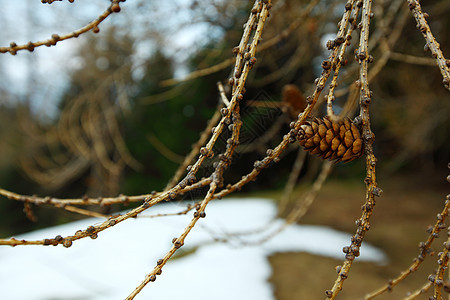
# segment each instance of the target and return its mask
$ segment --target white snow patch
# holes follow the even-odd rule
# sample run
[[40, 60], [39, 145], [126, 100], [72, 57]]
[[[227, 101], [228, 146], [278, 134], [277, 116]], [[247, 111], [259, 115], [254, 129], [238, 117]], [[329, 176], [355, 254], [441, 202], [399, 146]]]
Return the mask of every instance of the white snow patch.
[[[169, 261], [156, 281], [146, 286], [136, 299], [224, 299], [274, 299], [272, 288], [268, 281], [272, 271], [267, 256], [276, 252], [299, 251], [343, 259], [342, 247], [349, 244], [351, 235], [322, 226], [292, 225], [262, 245], [242, 247], [241, 242], [256, 241], [281, 225], [283, 221], [275, 218], [276, 208], [273, 202], [266, 199], [247, 198], [215, 201], [209, 204], [206, 210], [206, 220], [201, 219], [189, 235], [180, 251], [196, 250], [191, 254]], [[2, 298], [19, 300], [80, 299], [125, 299], [152, 269], [157, 261], [169, 250], [173, 237], [178, 237], [191, 218], [192, 213], [181, 216], [128, 220], [100, 233], [97, 240], [83, 239], [74, 242], [71, 248], [32, 246], [0, 247], [0, 287]], [[72, 235], [75, 231], [96, 223], [101, 223], [101, 219], [87, 219], [24, 234], [16, 238], [33, 239], [51, 238], [57, 235]], [[386, 259], [384, 252], [364, 243], [359, 260], [374, 261], [382, 264]], [[185, 208], [179, 204], [165, 203], [148, 209], [150, 214], [177, 212]], [[230, 233], [255, 231], [266, 228], [257, 234], [230, 237]], [[230, 243], [213, 242], [216, 237], [222, 239], [228, 236]]]

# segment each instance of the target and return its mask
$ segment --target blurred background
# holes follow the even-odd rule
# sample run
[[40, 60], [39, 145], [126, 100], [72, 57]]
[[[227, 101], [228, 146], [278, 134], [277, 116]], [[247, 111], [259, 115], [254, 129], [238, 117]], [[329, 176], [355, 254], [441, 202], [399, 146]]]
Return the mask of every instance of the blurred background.
[[[32, 52], [20, 51], [14, 56], [7, 53], [0, 56], [0, 187], [23, 194], [60, 197], [133, 195], [163, 190], [220, 103], [216, 82], [226, 83], [232, 68], [232, 48], [238, 44], [252, 3], [240, 0], [224, 1], [164, 0], [154, 1], [132, 0], [121, 3], [122, 11], [101, 23], [97, 34], [90, 32], [52, 47], [39, 47]], [[386, 217], [399, 222], [398, 231], [411, 229], [407, 221], [422, 215], [424, 222], [431, 222], [441, 206], [448, 188], [445, 181], [448, 171], [450, 94], [442, 85], [442, 77], [429, 52], [424, 51], [425, 42], [405, 2], [396, 0], [374, 2], [370, 49], [375, 61], [370, 66], [370, 87], [374, 94], [371, 111], [380, 186], [386, 191], [380, 200], [386, 208], [379, 218], [380, 231], [372, 243], [386, 243], [386, 228], [381, 228]], [[314, 90], [314, 79], [320, 75], [322, 60], [328, 56], [326, 40], [334, 39], [345, 2], [322, 0], [313, 7], [305, 0], [275, 1], [261, 42], [271, 41], [258, 49], [256, 65], [249, 75], [244, 102], [241, 109], [244, 122], [241, 147], [234, 162], [225, 175], [226, 182], [234, 182], [253, 168], [253, 162], [263, 157], [266, 149], [277, 145], [289, 128], [289, 105], [282, 98], [283, 87], [294, 83], [305, 97]], [[13, 41], [19, 44], [48, 39], [54, 33], [68, 33], [85, 25], [105, 10], [110, 1], [66, 1], [44, 4], [39, 1], [0, 1], [2, 8], [0, 46], [6, 46]], [[364, 195], [365, 162], [361, 159], [345, 164], [337, 164], [319, 197], [322, 210], [314, 206], [304, 222], [330, 225], [351, 232]], [[38, 222], [32, 222], [24, 216], [22, 202], [0, 199], [0, 236], [4, 237], [81, 218], [77, 215], [47, 207], [33, 207]], [[249, 184], [240, 192], [245, 195], [264, 195], [278, 200], [297, 156], [298, 145], [291, 145], [280, 163], [262, 172], [257, 181]], [[450, 56], [450, 3], [446, 0], [420, 2], [429, 17], [429, 24], [445, 55]], [[355, 31], [347, 56], [348, 64], [341, 71], [335, 102], [335, 112], [344, 109], [352, 85], [358, 75], [358, 65], [352, 56], [359, 37]], [[298, 194], [316, 177], [320, 167], [320, 160], [307, 156], [299, 181]], [[216, 66], [209, 75], [183, 80], [190, 72]], [[98, 209], [105, 214], [125, 208], [119, 206]], [[316, 117], [326, 115], [323, 103], [315, 112]], [[358, 110], [354, 105], [351, 117], [357, 116]], [[196, 193], [185, 197], [196, 198]]]

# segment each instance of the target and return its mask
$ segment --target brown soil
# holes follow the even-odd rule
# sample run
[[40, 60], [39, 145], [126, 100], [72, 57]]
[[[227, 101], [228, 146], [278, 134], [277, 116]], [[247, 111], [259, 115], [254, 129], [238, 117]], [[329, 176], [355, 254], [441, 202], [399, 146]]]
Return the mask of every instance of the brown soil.
[[[410, 265], [419, 252], [418, 245], [420, 241], [425, 241], [427, 237], [426, 228], [436, 222], [436, 214], [442, 210], [446, 195], [449, 189], [444, 176], [433, 180], [409, 178], [388, 178], [378, 183], [385, 193], [377, 201], [371, 221], [371, 228], [364, 240], [384, 250], [390, 260], [385, 266], [355, 261], [338, 299], [361, 299], [366, 294], [386, 284], [388, 280], [397, 276]], [[325, 299], [325, 290], [331, 289], [336, 278], [335, 266], [342, 264], [342, 261], [303, 253], [281, 253], [270, 256], [273, 272], [271, 280], [277, 300], [307, 299]], [[338, 181], [334, 180], [325, 184], [314, 204], [300, 223], [326, 225], [352, 234], [356, 228], [354, 221], [359, 218], [364, 197], [364, 184], [356, 181]], [[415, 291], [427, 282], [428, 275], [437, 267], [435, 255], [426, 259], [417, 272], [393, 288], [392, 292], [383, 294], [375, 299], [401, 299], [409, 292]], [[434, 242], [433, 246], [438, 253], [445, 239], [441, 238]], [[416, 299], [427, 299], [433, 294], [429, 293]]]

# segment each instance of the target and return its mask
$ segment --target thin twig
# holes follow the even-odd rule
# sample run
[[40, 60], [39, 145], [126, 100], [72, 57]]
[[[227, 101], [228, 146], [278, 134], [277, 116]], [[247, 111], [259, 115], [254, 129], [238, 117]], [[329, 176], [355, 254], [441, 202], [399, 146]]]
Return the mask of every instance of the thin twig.
[[299, 221], [306, 213], [309, 209], [316, 198], [324, 183], [328, 177], [331, 172], [333, 167], [333, 163], [329, 161], [325, 161], [322, 165], [322, 168], [320, 173], [309, 190], [298, 199], [296, 206], [289, 214], [285, 219], [285, 222], [264, 237], [256, 241], [252, 242], [241, 242], [242, 245], [255, 245], [262, 244], [273, 238], [284, 230], [289, 226]]
[[448, 268], [449, 260], [450, 239], [449, 237], [445, 243], [444, 241], [444, 246], [442, 251], [440, 253], [439, 257], [437, 261], [438, 265], [438, 268], [435, 276], [433, 278], [433, 275], [429, 277], [429, 280], [433, 282], [434, 286], [434, 295], [435, 299], [439, 300], [443, 299], [442, 296], [442, 287], [445, 281], [444, 276], [444, 275]]
[[161, 141], [157, 138], [155, 134], [151, 133], [150, 133], [146, 135], [147, 138], [156, 150], [162, 155], [171, 161], [176, 163], [179, 164], [183, 162], [184, 161], [184, 157], [174, 152], [170, 149]]
[[219, 81], [217, 84], [220, 96], [222, 101], [226, 108], [230, 106], [230, 102], [227, 97], [222, 83]]
[[182, 176], [186, 171], [188, 167], [193, 161], [195, 157], [199, 152], [201, 146], [205, 144], [208, 138], [211, 134], [212, 128], [217, 125], [219, 121], [221, 116], [220, 109], [223, 104], [219, 103], [216, 110], [214, 114], [208, 122], [206, 127], [200, 135], [199, 139], [196, 143], [192, 145], [191, 151], [185, 158], [183, 162], [179, 167], [172, 178], [169, 181], [164, 190], [168, 190], [178, 183]]
[[[244, 87], [248, 74], [254, 63], [247, 62], [242, 65], [242, 60], [244, 52], [242, 50], [237, 56], [235, 70], [235, 74], [239, 73], [235, 81], [236, 83], [230, 105], [223, 113], [224, 116], [219, 124], [219, 129], [216, 128], [215, 132], [206, 146], [200, 150], [201, 154], [199, 159], [190, 170], [187, 178], [193, 177], [203, 161], [201, 158], [208, 157], [217, 139], [218, 133], [222, 131], [225, 123], [224, 119], [227, 118], [232, 121], [232, 136], [226, 150], [210, 178], [209, 190], [186, 228], [178, 238], [174, 238], [172, 247], [162, 259], [158, 260], [157, 264], [151, 273], [149, 273], [141, 283], [126, 299], [129, 300], [133, 299], [148, 283], [156, 280], [156, 276], [160, 274], [163, 267], [166, 263], [180, 247], [184, 245], [185, 239], [200, 218], [206, 217], [205, 209], [208, 203], [215, 198], [215, 192], [218, 187], [222, 185], [224, 170], [230, 165], [233, 154], [239, 141], [239, 135], [242, 124], [239, 113], [239, 102], [242, 96], [241, 93]], [[269, 14], [269, 10], [272, 5], [270, 0], [263, 4], [256, 0], [249, 19], [246, 25], [240, 45], [244, 51], [244, 40], [246, 48], [256, 17], [259, 10], [259, 18], [253, 39], [248, 50], [251, 56], [254, 57], [258, 43], [260, 39], [264, 25]]]
[[[343, 66], [345, 60], [344, 56], [348, 46], [350, 45], [350, 41], [353, 31], [356, 27], [356, 20], [359, 14], [360, 8], [358, 5], [352, 12], [351, 18], [353, 21], [350, 27], [347, 23], [341, 24], [340, 32], [342, 31], [348, 26], [347, 31], [345, 35], [345, 41], [342, 45], [340, 49], [338, 57], [335, 64], [327, 67], [333, 67], [334, 73], [332, 80], [330, 84], [329, 91], [327, 96], [325, 96], [327, 101], [327, 116], [333, 120], [338, 120], [338, 117], [334, 113], [332, 106], [333, 106], [333, 102], [335, 98], [335, 89], [337, 85], [337, 81], [341, 67]], [[345, 22], [349, 22], [349, 18], [345, 18]]]
[[344, 263], [339, 269], [338, 276], [331, 290], [326, 290], [327, 299], [335, 299], [341, 290], [344, 282], [348, 275], [348, 273], [354, 260], [360, 253], [360, 248], [366, 232], [370, 229], [370, 218], [372, 214], [375, 203], [375, 196], [381, 196], [381, 190], [377, 187], [375, 170], [376, 162], [376, 158], [373, 152], [373, 147], [374, 135], [371, 130], [370, 125], [369, 105], [372, 97], [369, 87], [368, 77], [368, 71], [369, 55], [368, 51], [369, 31], [370, 18], [372, 2], [371, 0], [363, 0], [362, 7], [361, 30], [359, 47], [357, 55], [360, 65], [360, 117], [366, 157], [366, 176], [365, 180], [366, 186], [366, 201], [363, 207], [363, 214], [357, 222], [358, 227], [355, 234], [352, 238], [350, 246], [344, 247], [343, 251], [346, 255]]
[[94, 217], [107, 219], [110, 216], [93, 211], [91, 211], [73, 206], [68, 205], [64, 205], [63, 208], [68, 211], [83, 215], [91, 217]]
[[[297, 28], [301, 25], [309, 14], [319, 1], [317, 0], [313, 0], [302, 10], [300, 15], [288, 27], [275, 36], [262, 43], [259, 48], [259, 51], [263, 51], [270, 48], [275, 45], [282, 40], [286, 38]], [[161, 81], [160, 84], [163, 87], [171, 86], [176, 84], [212, 74], [220, 71], [232, 65], [236, 61], [236, 57], [232, 57], [225, 60], [215, 65], [202, 69], [196, 70], [190, 73], [184, 77], [179, 79], [173, 78], [166, 80]]]
[[91, 30], [95, 33], [99, 32], [98, 25], [102, 22], [114, 12], [120, 12], [120, 8], [119, 4], [120, 0], [112, 0], [111, 3], [107, 9], [93, 21], [89, 23], [83, 27], [70, 33], [62, 35], [53, 34], [51, 38], [46, 40], [34, 42], [30, 42], [22, 45], [18, 45], [12, 41], [9, 47], [0, 47], [0, 53], [6, 53], [8, 52], [14, 55], [21, 50], [27, 50], [33, 52], [35, 48], [42, 46], [54, 46], [59, 42], [65, 40], [78, 37], [83, 34]]
[[431, 282], [428, 282], [423, 285], [423, 286], [412, 293], [406, 297], [405, 296], [405, 300], [411, 300], [415, 299], [421, 295], [427, 293], [430, 288], [431, 288], [432, 284]]
[[150, 215], [139, 214], [141, 215], [137, 216], [139, 218], [153, 218], [171, 216], [186, 215], [187, 213], [197, 207], [195, 206], [197, 205], [191, 205], [189, 204], [186, 209], [183, 210], [175, 213], [162, 213]]
[[417, 24], [417, 27], [421, 32], [426, 41], [426, 48], [430, 50], [433, 57], [435, 59], [443, 78], [443, 84], [446, 89], [450, 90], [450, 60], [446, 59], [445, 58], [440, 48], [440, 45], [432, 33], [425, 16], [423, 12], [419, 2], [416, 0], [407, 0], [409, 8], [415, 19]]
[[294, 163], [287, 182], [284, 189], [282, 197], [278, 206], [278, 215], [282, 215], [286, 209], [299, 176], [301, 171], [303, 167], [307, 152], [299, 148], [298, 150], [296, 159]]
[[446, 219], [447, 219], [450, 207], [450, 200], [446, 200], [443, 210], [438, 214], [437, 220], [435, 224], [429, 231], [429, 235], [426, 241], [419, 244], [419, 248], [420, 250], [419, 255], [415, 258], [413, 263], [395, 279], [389, 280], [388, 284], [380, 288], [365, 296], [364, 300], [370, 300], [383, 293], [392, 290], [394, 286], [395, 286], [414, 272], [418, 270], [419, 267], [429, 253], [429, 250], [432, 243], [438, 235], [441, 230], [446, 228], [444, 224]]
[[436, 64], [434, 60], [430, 58], [424, 57], [420, 57], [412, 55], [395, 52], [391, 52], [389, 58], [392, 60], [394, 60], [410, 64], [422, 65], [427, 66], [435, 66]]

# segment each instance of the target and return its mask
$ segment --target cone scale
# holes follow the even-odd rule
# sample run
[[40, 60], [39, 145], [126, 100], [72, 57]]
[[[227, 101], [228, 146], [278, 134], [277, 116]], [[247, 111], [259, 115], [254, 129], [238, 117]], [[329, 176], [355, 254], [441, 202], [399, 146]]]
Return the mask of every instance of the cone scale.
[[332, 121], [327, 117], [322, 118], [315, 118], [311, 121], [309, 121], [302, 125], [297, 135], [297, 139], [304, 148], [312, 154], [317, 155], [323, 159], [334, 160], [337, 162], [348, 162], [360, 157], [363, 153], [363, 142], [361, 138], [360, 130], [348, 117], [338, 121]]

